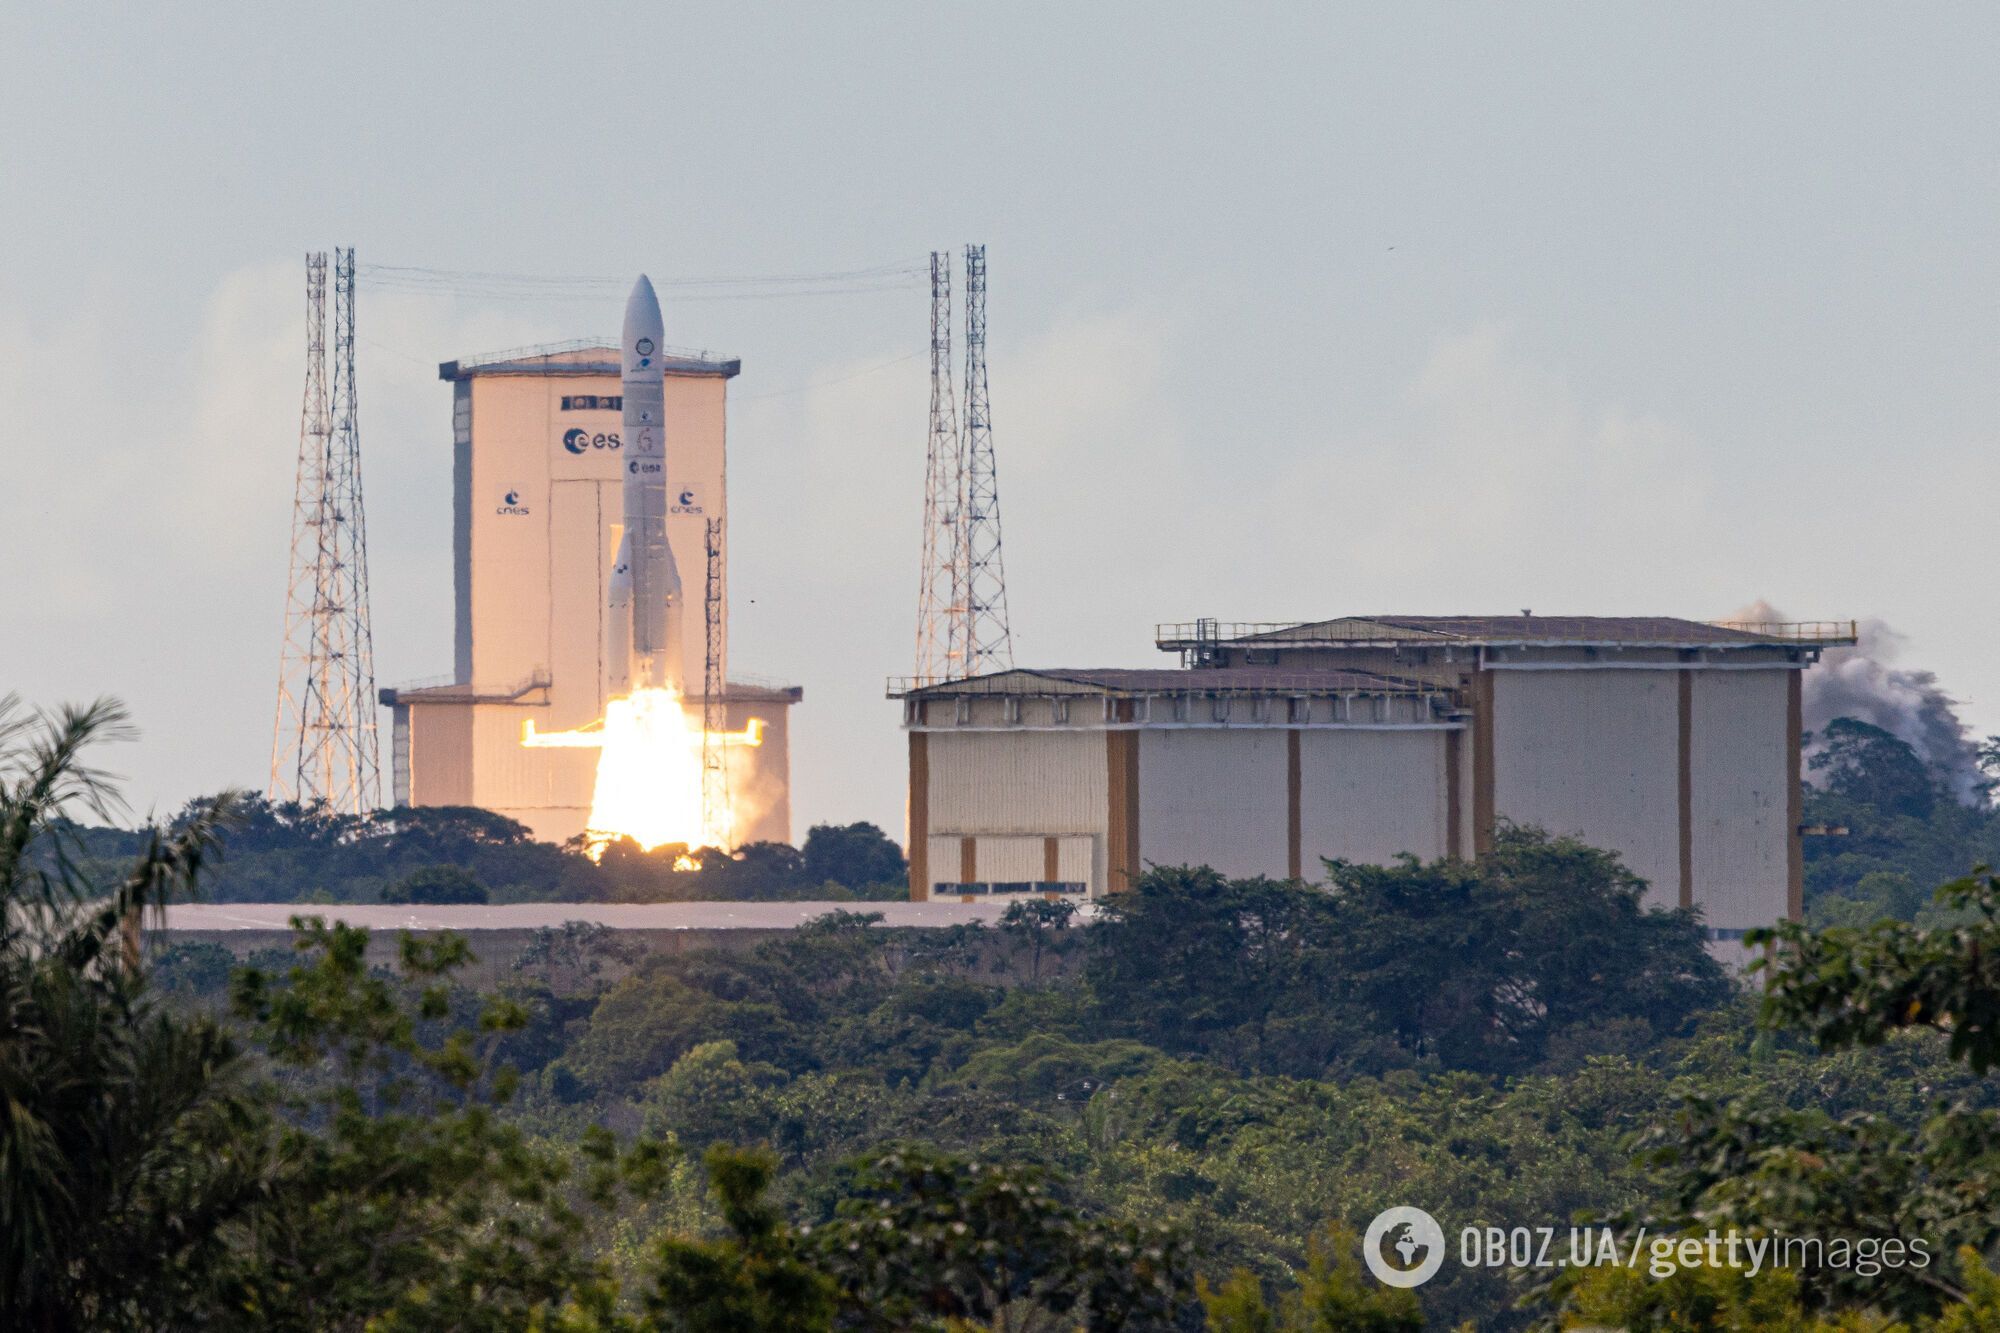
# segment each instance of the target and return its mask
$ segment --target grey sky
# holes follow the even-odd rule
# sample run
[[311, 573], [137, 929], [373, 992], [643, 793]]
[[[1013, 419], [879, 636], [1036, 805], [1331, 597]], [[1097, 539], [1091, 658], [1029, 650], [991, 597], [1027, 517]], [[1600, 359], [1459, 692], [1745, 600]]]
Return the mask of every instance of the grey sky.
[[[906, 260], [972, 239], [990, 245], [993, 399], [1017, 654], [1024, 665], [1150, 664], [1155, 620], [1508, 610], [1718, 615], [1759, 596], [1798, 616], [1884, 616], [1985, 729], [2000, 729], [1984, 502], [1996, 491], [1998, 12], [1979, 5], [1529, 5], [604, 7], [581, 19], [553, 6], [100, 7], [0, 5], [0, 554], [7, 571], [0, 686], [47, 704], [110, 691], [131, 702], [147, 742], [117, 756], [140, 809], [266, 775], [301, 363], [300, 251], [354, 243], [364, 265], [667, 277], [815, 272]], [[669, 340], [742, 356], [731, 423], [734, 665], [807, 687], [795, 724], [796, 820], [902, 820], [902, 742], [881, 681], [910, 663], [924, 422], [925, 293], [669, 305]], [[496, 302], [363, 290], [361, 389], [380, 675], [385, 684], [449, 671], [449, 397], [434, 364], [463, 354], [612, 331], [618, 303]]]

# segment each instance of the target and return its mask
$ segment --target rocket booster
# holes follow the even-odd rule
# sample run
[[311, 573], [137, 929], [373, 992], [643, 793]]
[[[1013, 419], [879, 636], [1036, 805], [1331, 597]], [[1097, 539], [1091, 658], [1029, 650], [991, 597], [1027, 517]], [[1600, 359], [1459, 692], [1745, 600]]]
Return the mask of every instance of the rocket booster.
[[667, 481], [664, 424], [663, 319], [650, 279], [642, 275], [632, 290], [625, 311], [621, 342], [623, 413], [623, 532], [609, 585], [607, 627], [608, 692], [615, 698], [641, 688], [666, 688], [684, 693], [682, 584], [667, 537]]

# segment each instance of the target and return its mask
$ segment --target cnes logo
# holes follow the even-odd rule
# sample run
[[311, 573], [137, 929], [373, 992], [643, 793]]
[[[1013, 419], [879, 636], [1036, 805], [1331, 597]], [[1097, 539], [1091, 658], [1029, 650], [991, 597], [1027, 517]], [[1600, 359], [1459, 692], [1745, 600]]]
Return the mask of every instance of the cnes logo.
[[1426, 1212], [1415, 1207], [1399, 1206], [1385, 1210], [1370, 1223], [1362, 1240], [1363, 1259], [1372, 1274], [1385, 1285], [1402, 1288], [1417, 1287], [1432, 1278], [1441, 1267], [1445, 1256], [1445, 1239], [1440, 1225]]
[[496, 514], [506, 516], [526, 516], [531, 512], [530, 507], [522, 503], [520, 493], [515, 489], [510, 489], [505, 492], [500, 505], [496, 507]]

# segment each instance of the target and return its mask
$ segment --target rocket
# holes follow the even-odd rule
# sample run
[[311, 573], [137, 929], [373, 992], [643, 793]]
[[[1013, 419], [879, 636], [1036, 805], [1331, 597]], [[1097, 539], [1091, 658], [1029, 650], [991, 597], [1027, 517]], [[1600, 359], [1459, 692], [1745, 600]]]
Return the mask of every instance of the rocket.
[[667, 474], [663, 414], [663, 319], [650, 279], [642, 275], [635, 283], [625, 309], [621, 345], [623, 412], [623, 531], [609, 584], [607, 627], [607, 684], [610, 697], [624, 696], [640, 688], [664, 688], [684, 693], [682, 584], [667, 537]]

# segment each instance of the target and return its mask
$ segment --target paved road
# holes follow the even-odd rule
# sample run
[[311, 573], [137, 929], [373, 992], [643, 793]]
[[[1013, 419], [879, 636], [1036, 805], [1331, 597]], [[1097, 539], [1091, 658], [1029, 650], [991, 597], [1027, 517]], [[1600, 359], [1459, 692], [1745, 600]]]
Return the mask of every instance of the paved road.
[[997, 923], [1005, 908], [1005, 902], [846, 903], [834, 902], [684, 902], [659, 904], [575, 903], [531, 903], [500, 905], [415, 906], [402, 904], [256, 904], [222, 903], [177, 904], [167, 909], [166, 931], [284, 931], [294, 915], [315, 914], [373, 930], [448, 930], [462, 932], [503, 929], [537, 929], [579, 920], [618, 929], [691, 930], [791, 928], [833, 911], [880, 913], [886, 926], [941, 927], [972, 922]]

